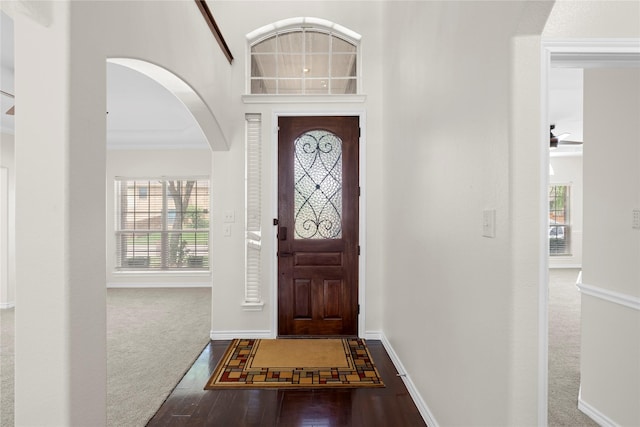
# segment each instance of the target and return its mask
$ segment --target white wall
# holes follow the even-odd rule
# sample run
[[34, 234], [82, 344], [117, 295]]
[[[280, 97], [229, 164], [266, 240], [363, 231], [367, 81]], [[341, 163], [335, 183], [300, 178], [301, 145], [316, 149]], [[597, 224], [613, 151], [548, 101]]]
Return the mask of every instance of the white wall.
[[[209, 4], [235, 57], [231, 91], [238, 96], [227, 107], [234, 113], [231, 149], [227, 152], [213, 154], [213, 191], [217, 205], [213, 213], [214, 268], [213, 273], [212, 337], [223, 337], [228, 333], [276, 335], [274, 322], [275, 308], [274, 299], [276, 285], [275, 229], [271, 220], [277, 216], [276, 189], [276, 118], [278, 114], [332, 114], [361, 115], [364, 121], [362, 150], [366, 153], [361, 171], [366, 215], [366, 229], [361, 230], [362, 255], [361, 300], [365, 302], [362, 330], [378, 335], [382, 327], [382, 285], [383, 249], [381, 232], [382, 222], [382, 109], [381, 78], [382, 43], [380, 3], [351, 1], [335, 2], [318, 1], [300, 2], [247, 2], [217, 1]], [[254, 99], [243, 103], [240, 94], [245, 94], [247, 42], [246, 34], [267, 24], [293, 17], [319, 17], [346, 27], [362, 35], [361, 55], [362, 63], [362, 91], [366, 96], [364, 102], [344, 101], [297, 102], [295, 98], [286, 102], [273, 102], [273, 98], [262, 101]], [[244, 239], [242, 229], [244, 222], [244, 113], [258, 113], [262, 114], [263, 196], [262, 202], [263, 220], [263, 259], [262, 295], [265, 305], [263, 311], [253, 312], [243, 311], [242, 303], [244, 294]], [[235, 210], [236, 218], [231, 237], [223, 237], [221, 215], [224, 210]]]
[[[632, 229], [632, 209], [640, 209], [640, 74], [640, 68], [624, 69], [585, 69], [585, 118], [584, 173], [585, 177], [584, 210], [584, 245], [582, 313], [581, 382], [581, 403], [617, 425], [640, 425], [640, 303], [640, 229]], [[615, 294], [630, 305], [616, 303], [598, 296]]]
[[[34, 70], [16, 78], [25, 119], [16, 121], [17, 134], [30, 144], [24, 146], [24, 182], [18, 206], [27, 214], [17, 226], [23, 232], [22, 253], [39, 240], [29, 233], [29, 209], [45, 200], [51, 213], [43, 225], [54, 231], [49, 246], [56, 256], [37, 271], [29, 271], [26, 260], [20, 264], [26, 288], [17, 290], [26, 307], [16, 319], [16, 419], [18, 424], [103, 424], [104, 402], [104, 249], [105, 231], [89, 234], [99, 250], [91, 251], [80, 243], [86, 231], [64, 208], [75, 198], [92, 201], [91, 218], [105, 222], [104, 117], [104, 59], [109, 56], [137, 57], [162, 65], [184, 78], [203, 96], [222, 125], [233, 150], [213, 158], [215, 188], [229, 188], [219, 193], [220, 208], [236, 210], [238, 224], [243, 222], [242, 159], [243, 112], [262, 112], [266, 124], [262, 141], [273, 141], [273, 114], [280, 112], [366, 112], [366, 257], [367, 329], [384, 331], [440, 424], [471, 424], [530, 425], [545, 422], [536, 416], [537, 365], [537, 257], [539, 243], [529, 239], [542, 229], [538, 194], [518, 191], [539, 187], [541, 159], [535, 157], [539, 134], [539, 37], [510, 44], [514, 34], [536, 34], [530, 20], [545, 15], [544, 10], [532, 15], [518, 2], [217, 2], [210, 3], [237, 60], [229, 67], [191, 2], [88, 2], [32, 4], [31, 17], [16, 19], [16, 67]], [[366, 104], [243, 105], [237, 95], [244, 91], [244, 34], [265, 24], [291, 16], [320, 16], [363, 34], [363, 86]], [[639, 36], [637, 2], [595, 2], [595, 6], [559, 1], [548, 35], [557, 36]], [[235, 260], [214, 276], [214, 313], [213, 328], [255, 330], [267, 329], [272, 307], [256, 315], [241, 312], [238, 289], [242, 289], [240, 237], [236, 234], [214, 246], [214, 254], [227, 252]], [[481, 237], [483, 209], [497, 209], [496, 239]], [[56, 185], [44, 192], [31, 177], [44, 174]], [[43, 344], [49, 349], [47, 367], [39, 359]], [[273, 180], [264, 195], [273, 203]], [[47, 89], [53, 96], [44, 103], [40, 94]], [[268, 180], [274, 178], [272, 165], [264, 170]], [[39, 71], [45, 64], [51, 72], [44, 79]], [[266, 161], [273, 158], [272, 147], [264, 153]], [[58, 242], [70, 242], [72, 251]], [[417, 352], [416, 340], [424, 344]], [[36, 118], [36, 127], [26, 117]]]
[[583, 217], [583, 160], [582, 155], [556, 156], [552, 154], [550, 158], [550, 164], [553, 169], [554, 174], [549, 176], [549, 181], [550, 185], [570, 185], [570, 209], [571, 239], [571, 255], [565, 256], [550, 256], [549, 263], [549, 268], [580, 268], [582, 264]]
[[[106, 271], [106, 131], [105, 120], [106, 58], [126, 57], [144, 60], [163, 67], [181, 77], [202, 97], [227, 134], [231, 121], [228, 116], [230, 67], [219, 48], [194, 2], [106, 2], [12, 2], [2, 7], [13, 8], [16, 41], [16, 92], [21, 93], [15, 109], [24, 113], [16, 115], [16, 255], [17, 282], [16, 341], [16, 425], [104, 425], [106, 421], [106, 300], [105, 293]], [[47, 348], [47, 366], [41, 363], [42, 348]], [[42, 230], [47, 232], [47, 239], [42, 239]]]
[[211, 274], [207, 272], [178, 272], [164, 273], [117, 272], [115, 268], [116, 262], [115, 215], [115, 204], [114, 181], [115, 177], [140, 178], [145, 178], [165, 176], [192, 176], [211, 177], [211, 150], [108, 150], [107, 155], [107, 204], [107, 241], [107, 286], [207, 286], [211, 285]]
[[[524, 2], [389, 2], [385, 10], [385, 101], [384, 204], [385, 304], [384, 330], [439, 425], [536, 425], [536, 347], [535, 288], [512, 282], [512, 267], [521, 261], [512, 250], [510, 109], [511, 103], [511, 38], [525, 25], [529, 31], [539, 31], [548, 10], [529, 10]], [[483, 237], [483, 210], [496, 210], [496, 238]], [[525, 293], [523, 310], [515, 310], [515, 292], [519, 288]], [[535, 165], [536, 159], [527, 158], [523, 170]], [[534, 257], [537, 246], [529, 240]], [[513, 330], [521, 334], [516, 342]], [[526, 225], [535, 228], [535, 222]]]

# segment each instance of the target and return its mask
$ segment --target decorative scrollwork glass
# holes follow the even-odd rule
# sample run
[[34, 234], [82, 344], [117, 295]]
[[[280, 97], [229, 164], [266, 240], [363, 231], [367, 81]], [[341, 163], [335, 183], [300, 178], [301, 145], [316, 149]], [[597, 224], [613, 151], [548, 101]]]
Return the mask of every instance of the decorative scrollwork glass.
[[342, 237], [342, 140], [333, 133], [322, 130], [313, 130], [302, 135], [295, 140], [294, 161], [294, 187], [295, 191], [294, 210], [294, 238], [299, 239], [338, 239]]

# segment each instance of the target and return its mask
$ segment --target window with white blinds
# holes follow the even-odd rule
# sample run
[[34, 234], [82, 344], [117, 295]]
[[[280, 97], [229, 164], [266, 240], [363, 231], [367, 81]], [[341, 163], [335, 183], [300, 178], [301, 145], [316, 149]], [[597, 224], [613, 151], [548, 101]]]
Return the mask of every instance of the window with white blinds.
[[115, 224], [116, 252], [116, 270], [126, 271], [209, 270], [209, 180], [198, 177], [165, 177], [145, 179], [131, 179], [117, 177], [115, 181], [116, 217]]
[[570, 185], [551, 185], [549, 188], [549, 252], [551, 256], [562, 256], [571, 255], [571, 244], [570, 205]]
[[244, 304], [245, 308], [256, 307], [262, 307], [260, 288], [261, 272], [261, 114], [246, 114], [246, 141], [245, 164], [246, 171], [245, 180], [246, 211], [245, 238], [246, 242], [245, 289], [245, 295]]

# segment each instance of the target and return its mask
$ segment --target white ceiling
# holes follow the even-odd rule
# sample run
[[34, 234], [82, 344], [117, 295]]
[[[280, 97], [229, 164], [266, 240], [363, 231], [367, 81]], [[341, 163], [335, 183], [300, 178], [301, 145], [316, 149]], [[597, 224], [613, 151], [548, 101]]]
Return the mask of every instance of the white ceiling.
[[[207, 148], [208, 144], [200, 128], [191, 114], [182, 102], [158, 83], [144, 75], [122, 65], [107, 63], [107, 146], [111, 149], [192, 148]], [[574, 68], [553, 68], [550, 73], [549, 110], [551, 123], [556, 125], [555, 134], [569, 133], [568, 141], [582, 141], [582, 69]], [[13, 72], [14, 68], [13, 22], [6, 14], [0, 11], [0, 89], [14, 94]], [[14, 100], [2, 94], [0, 108], [0, 131], [14, 133], [14, 117], [4, 113], [12, 106]]]
[[570, 141], [583, 142], [583, 69], [579, 68], [551, 68], [549, 78], [549, 118], [551, 123], [557, 125], [554, 131], [554, 135], [569, 134], [564, 141]]
[[116, 149], [149, 148], [183, 149], [188, 148], [208, 148], [209, 146], [202, 131], [192, 115], [183, 103], [174, 95], [154, 80], [136, 71], [124, 66], [107, 62], [107, 148]]

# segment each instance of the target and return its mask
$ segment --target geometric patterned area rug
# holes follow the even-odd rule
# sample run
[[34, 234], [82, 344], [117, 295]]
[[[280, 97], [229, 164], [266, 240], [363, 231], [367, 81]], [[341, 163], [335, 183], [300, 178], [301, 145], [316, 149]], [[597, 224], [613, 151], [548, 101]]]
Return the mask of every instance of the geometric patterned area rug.
[[384, 387], [364, 340], [355, 338], [345, 339], [237, 339], [233, 340], [204, 388], [208, 389], [227, 388], [307, 388]]

